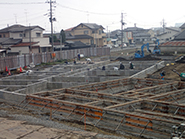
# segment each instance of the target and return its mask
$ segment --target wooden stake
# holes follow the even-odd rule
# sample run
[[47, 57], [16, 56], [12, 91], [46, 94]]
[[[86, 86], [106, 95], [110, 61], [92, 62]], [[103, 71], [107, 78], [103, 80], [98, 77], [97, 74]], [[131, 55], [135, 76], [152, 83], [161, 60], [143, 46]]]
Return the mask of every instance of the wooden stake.
[[50, 109], [50, 120], [52, 120], [52, 109]]
[[86, 132], [86, 111], [84, 107], [84, 126]]

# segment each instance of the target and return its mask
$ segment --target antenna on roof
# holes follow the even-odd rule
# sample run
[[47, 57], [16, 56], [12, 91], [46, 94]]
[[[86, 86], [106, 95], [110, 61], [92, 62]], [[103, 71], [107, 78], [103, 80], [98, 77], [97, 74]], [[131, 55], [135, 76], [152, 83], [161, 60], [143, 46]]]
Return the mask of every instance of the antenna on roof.
[[28, 13], [26, 9], [25, 9], [26, 21], [26, 27], [28, 25], [27, 14]]
[[87, 23], [89, 23], [89, 12], [87, 10]]
[[15, 18], [15, 22], [17, 25], [17, 16], [18, 15], [14, 14]]

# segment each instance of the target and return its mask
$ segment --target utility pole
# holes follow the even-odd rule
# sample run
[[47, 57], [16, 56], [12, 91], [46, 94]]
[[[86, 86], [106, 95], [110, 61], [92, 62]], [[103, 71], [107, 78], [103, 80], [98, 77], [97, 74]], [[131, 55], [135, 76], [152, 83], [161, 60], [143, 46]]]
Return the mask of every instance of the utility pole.
[[123, 46], [123, 13], [121, 13], [121, 49]]
[[164, 19], [163, 18], [161, 25], [162, 23], [163, 33], [165, 32], [165, 26], [166, 24]]
[[49, 20], [51, 24], [51, 39], [52, 47], [52, 51], [54, 51], [53, 38], [53, 21], [57, 21], [55, 20], [57, 19], [53, 18], [53, 11], [52, 7], [53, 5], [51, 4], [56, 3], [54, 1], [50, 0], [46, 2], [50, 4], [50, 16]]
[[31, 28], [29, 23], [29, 37], [30, 49], [31, 54], [32, 53], [32, 49], [31, 40]]
[[107, 27], [107, 39], [109, 37], [108, 26]]
[[53, 40], [53, 20], [52, 9], [52, 5], [53, 1], [51, 0], [50, 1], [50, 15], [51, 29], [51, 35], [52, 47], [52, 51], [54, 51]]
[[[123, 27], [125, 24], [125, 22], [123, 22], [123, 13], [121, 13], [121, 47], [123, 47]], [[124, 14], [125, 14], [125, 13], [124, 12]]]

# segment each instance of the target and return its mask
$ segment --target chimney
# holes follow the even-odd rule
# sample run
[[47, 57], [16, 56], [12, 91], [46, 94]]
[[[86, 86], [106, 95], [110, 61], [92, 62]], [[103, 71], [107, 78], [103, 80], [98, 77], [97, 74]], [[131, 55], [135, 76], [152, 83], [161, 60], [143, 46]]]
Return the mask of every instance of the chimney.
[[134, 23], [134, 27], [136, 27], [136, 23]]

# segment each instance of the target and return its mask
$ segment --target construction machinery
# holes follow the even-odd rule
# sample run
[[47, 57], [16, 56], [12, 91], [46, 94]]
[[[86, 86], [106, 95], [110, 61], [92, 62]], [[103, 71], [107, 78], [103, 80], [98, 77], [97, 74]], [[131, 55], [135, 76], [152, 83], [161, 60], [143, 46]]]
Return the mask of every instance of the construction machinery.
[[144, 43], [141, 47], [141, 51], [138, 50], [135, 54], [135, 58], [143, 58], [144, 56], [144, 48], [147, 47], [147, 51], [151, 53], [151, 50], [149, 48], [149, 43], [145, 44]]
[[185, 73], [181, 73], [177, 72], [174, 68], [172, 71], [179, 75], [179, 76], [181, 79], [181, 81], [185, 81]]
[[153, 54], [160, 54], [161, 52], [160, 48], [159, 47], [159, 43], [160, 45], [159, 40], [160, 39], [156, 39], [155, 44], [155, 46], [153, 50]]

